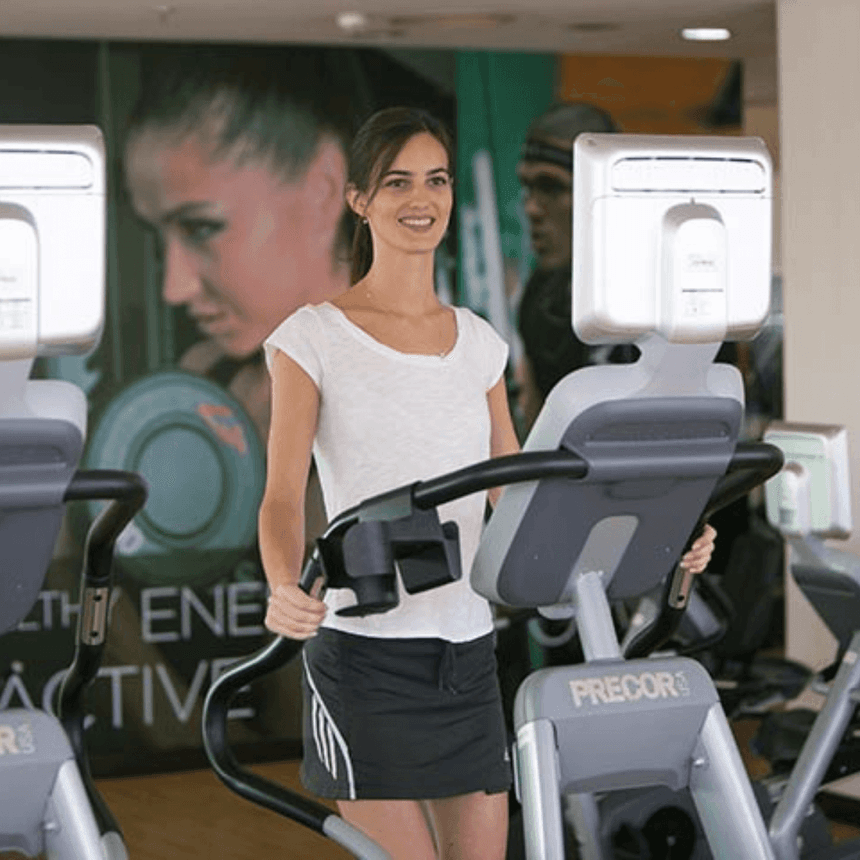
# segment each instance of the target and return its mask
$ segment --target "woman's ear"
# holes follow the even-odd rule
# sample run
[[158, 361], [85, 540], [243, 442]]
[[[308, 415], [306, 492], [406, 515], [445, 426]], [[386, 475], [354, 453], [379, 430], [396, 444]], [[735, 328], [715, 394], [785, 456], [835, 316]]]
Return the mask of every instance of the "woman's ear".
[[320, 254], [330, 254], [333, 247], [344, 208], [343, 190], [346, 177], [346, 158], [341, 146], [333, 137], [323, 137], [300, 185], [305, 204], [306, 222], [314, 245]]

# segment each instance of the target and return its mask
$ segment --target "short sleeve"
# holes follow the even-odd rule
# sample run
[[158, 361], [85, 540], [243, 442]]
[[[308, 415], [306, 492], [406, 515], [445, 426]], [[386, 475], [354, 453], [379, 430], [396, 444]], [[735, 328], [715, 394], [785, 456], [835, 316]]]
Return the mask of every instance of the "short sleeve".
[[270, 373], [272, 368], [276, 351], [282, 351], [297, 363], [308, 375], [319, 389], [323, 373], [322, 359], [319, 348], [320, 341], [317, 320], [312, 308], [307, 306], [298, 309], [274, 330], [264, 343], [264, 351], [266, 363]]
[[482, 361], [482, 365], [485, 375], [485, 385], [487, 392], [497, 383], [504, 373], [508, 361], [509, 351], [508, 345], [488, 321], [471, 311], [469, 314], [476, 332], [476, 340], [478, 344]]

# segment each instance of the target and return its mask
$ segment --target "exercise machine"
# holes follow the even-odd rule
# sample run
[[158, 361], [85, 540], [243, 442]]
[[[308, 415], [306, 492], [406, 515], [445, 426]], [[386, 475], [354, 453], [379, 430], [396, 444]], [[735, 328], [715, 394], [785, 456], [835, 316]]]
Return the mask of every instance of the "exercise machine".
[[[818, 759], [828, 756], [844, 730], [842, 710], [852, 698], [850, 677], [834, 685], [834, 706], [821, 712], [822, 729], [809, 744], [767, 827], [711, 679], [699, 663], [680, 657], [629, 659], [618, 640], [610, 616], [610, 602], [648, 593], [662, 577], [666, 558], [674, 558], [705, 506], [712, 482], [731, 459], [744, 402], [738, 371], [711, 362], [721, 339], [752, 336], [758, 324], [746, 312], [756, 307], [761, 322], [769, 288], [769, 160], [756, 142], [739, 139], [725, 148], [717, 141], [582, 135], [575, 143], [574, 326], [587, 343], [633, 338], [644, 354], [632, 369], [588, 368], [563, 379], [550, 396], [525, 448], [566, 446], [590, 460], [584, 481], [508, 488], [487, 527], [471, 576], [477, 590], [504, 604], [575, 616], [586, 657], [584, 665], [543, 670], [530, 675], [519, 690], [515, 708], [517, 774], [529, 860], [562, 859], [563, 796], [585, 860], [612, 857], [600, 819], [600, 799], [612, 792], [658, 786], [689, 791], [710, 850], [718, 860], [786, 860], [800, 857], [799, 829], [820, 779]], [[856, 849], [839, 847], [826, 856], [855, 857]], [[565, 519], [563, 531], [558, 518], [561, 511], [578, 511], [577, 520]], [[843, 666], [856, 664], [856, 651], [849, 650]]]
[[[852, 727], [856, 732], [860, 687], [860, 558], [827, 542], [848, 538], [852, 529], [848, 444], [846, 428], [832, 425], [776, 422], [767, 429], [764, 438], [784, 451], [786, 466], [766, 487], [767, 518], [784, 534], [789, 548], [789, 570], [795, 582], [837, 641], [835, 660], [810, 686], [826, 698], [819, 712], [793, 710], [772, 716], [772, 731], [779, 732], [780, 725], [793, 725], [800, 715], [810, 727], [790, 770], [785, 771], [779, 786], [781, 798], [771, 823], [771, 834], [778, 844], [790, 845], [797, 837], [798, 822], [823, 784], [860, 770], [856, 741], [850, 741]], [[820, 856], [846, 858], [860, 857], [860, 839]]]
[[[772, 774], [754, 785], [760, 806], [768, 812], [769, 833], [778, 857], [831, 858], [860, 858], [860, 842], [854, 840], [834, 846], [824, 817], [814, 804], [822, 786], [860, 770], [856, 739], [860, 681], [857, 665], [860, 637], [860, 558], [826, 543], [847, 538], [852, 530], [847, 435], [843, 426], [779, 422], [769, 425], [763, 439], [783, 451], [785, 467], [765, 485], [767, 519], [782, 532], [789, 547], [789, 572], [836, 640], [835, 661], [815, 677], [810, 673], [810, 689], [825, 698], [822, 709], [796, 708], [769, 713], [752, 744], [771, 761]], [[659, 802], [645, 793], [613, 802], [609, 813], [617, 822], [626, 814], [647, 843], [645, 817], [656, 813]], [[687, 857], [713, 856], [694, 829], [694, 817], [685, 822]], [[685, 799], [663, 795], [663, 809], [683, 807]], [[607, 829], [606, 809], [601, 809], [603, 830]], [[624, 809], [625, 804], [640, 803], [639, 809]]]
[[0, 635], [13, 629], [35, 605], [53, 552], [67, 502], [97, 499], [109, 501], [88, 530], [81, 586], [81, 606], [74, 659], [60, 687], [58, 715], [29, 709], [0, 710], [0, 785], [4, 786], [0, 815], [0, 850], [15, 850], [29, 857], [45, 856], [51, 860], [121, 860], [128, 857], [119, 826], [95, 788], [89, 770], [84, 732], [85, 694], [98, 669], [108, 627], [114, 542], [146, 500], [146, 485], [134, 474], [109, 470], [84, 471], [77, 469], [86, 433], [87, 403], [82, 391], [66, 381], [29, 379], [35, 357], [67, 353], [86, 354], [99, 342], [104, 314], [104, 149], [100, 132], [92, 127], [0, 126], [0, 540], [2, 599], [0, 603]]
[[[739, 444], [744, 389], [737, 369], [711, 363], [725, 336], [751, 337], [766, 315], [770, 274], [770, 163], [762, 144], [757, 141], [589, 135], [576, 142], [599, 155], [591, 172], [577, 168], [579, 235], [595, 247], [576, 257], [580, 281], [592, 292], [575, 291], [580, 336], [590, 341], [637, 342], [643, 355], [634, 366], [589, 368], [566, 377], [551, 394], [522, 453], [388, 493], [338, 517], [323, 538], [302, 580], [306, 588], [322, 571], [329, 587], [351, 587], [356, 594], [355, 613], [386, 610], [396, 601], [395, 560], [408, 590], [432, 587], [439, 568], [451, 575], [451, 529], [427, 517], [436, 505], [472, 491], [510, 484], [485, 533], [471, 576], [474, 586], [492, 600], [513, 607], [540, 607], [548, 616], [575, 616], [588, 661], [601, 660], [600, 672], [621, 656], [609, 613], [610, 600], [632, 598], [665, 584], [672, 609], [681, 611], [691, 582], [682, 573], [667, 577], [708, 511], [742, 495], [779, 469], [782, 457], [773, 446]], [[640, 674], [596, 677], [593, 665], [537, 673], [527, 680], [518, 699], [518, 770], [529, 858], [563, 856], [560, 795], [574, 787], [587, 814], [589, 792], [662, 781], [679, 787], [689, 780], [692, 743], [702, 740], [700, 795], [719, 792], [738, 801], [730, 810], [742, 819], [724, 857], [766, 857], [767, 836], [711, 681], [697, 662], [683, 660], [630, 663]], [[210, 689], [204, 709], [204, 738], [212, 766], [228, 786], [249, 799], [297, 819], [360, 853], [339, 819], [326, 808], [314, 808], [237, 766], [226, 739], [226, 717], [230, 699], [240, 687], [291, 658], [300, 646], [277, 638], [267, 650], [224, 674]], [[558, 773], [564, 734], [528, 692], [552, 677], [560, 708], [610, 704], [609, 712], [592, 714], [593, 734], [576, 747], [591, 750], [590, 773], [571, 779]], [[662, 727], [673, 704], [681, 722], [666, 751], [661, 753]], [[710, 836], [717, 838], [722, 825], [713, 811], [706, 824]], [[595, 194], [600, 183], [610, 185], [614, 193]]]
[[[710, 845], [720, 845], [717, 857], [770, 857], [766, 830], [712, 681], [698, 662], [684, 658], [635, 658], [617, 639], [609, 607], [614, 601], [634, 599], [657, 588], [695, 530], [710, 497], [735, 455], [743, 414], [743, 385], [737, 368], [712, 362], [723, 340], [750, 338], [767, 315], [770, 282], [770, 161], [761, 142], [748, 139], [668, 138], [627, 135], [580, 135], [575, 144], [573, 321], [580, 338], [589, 343], [635, 342], [642, 354], [636, 365], [584, 368], [563, 379], [551, 393], [524, 449], [567, 447], [589, 460], [589, 472], [584, 481], [508, 488], [488, 525], [471, 576], [477, 591], [504, 605], [540, 607], [545, 614], [575, 616], [586, 663], [534, 672], [521, 686], [515, 707], [517, 773], [528, 858], [563, 858], [563, 795], [585, 858], [611, 857], [601, 829], [598, 797], [607, 792], [655, 786], [689, 790]], [[566, 516], [561, 546], [558, 512], [577, 511], [576, 520]], [[690, 586], [682, 576], [677, 582], [681, 594]]]

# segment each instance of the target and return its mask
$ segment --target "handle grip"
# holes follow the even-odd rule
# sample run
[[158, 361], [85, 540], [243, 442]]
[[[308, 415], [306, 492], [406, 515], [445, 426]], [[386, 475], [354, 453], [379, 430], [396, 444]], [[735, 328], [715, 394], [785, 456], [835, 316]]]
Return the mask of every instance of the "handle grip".
[[315, 549], [306, 563], [299, 578], [298, 585], [301, 590], [310, 595], [315, 584], [321, 578], [323, 583], [319, 596], [321, 598], [327, 586], [328, 580], [318, 549]]

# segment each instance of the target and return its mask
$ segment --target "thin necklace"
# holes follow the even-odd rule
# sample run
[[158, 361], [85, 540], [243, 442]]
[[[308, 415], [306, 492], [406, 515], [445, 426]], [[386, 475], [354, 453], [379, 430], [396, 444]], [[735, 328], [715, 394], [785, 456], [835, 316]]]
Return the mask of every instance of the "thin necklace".
[[[444, 348], [435, 355], [440, 358], [444, 358], [448, 355], [453, 351], [453, 346], [450, 348]], [[372, 303], [374, 303], [373, 295], [369, 287], [365, 286], [364, 289], [366, 298]], [[455, 344], [457, 339], [455, 335]], [[456, 318], [455, 320], [455, 327], [456, 325]]]

